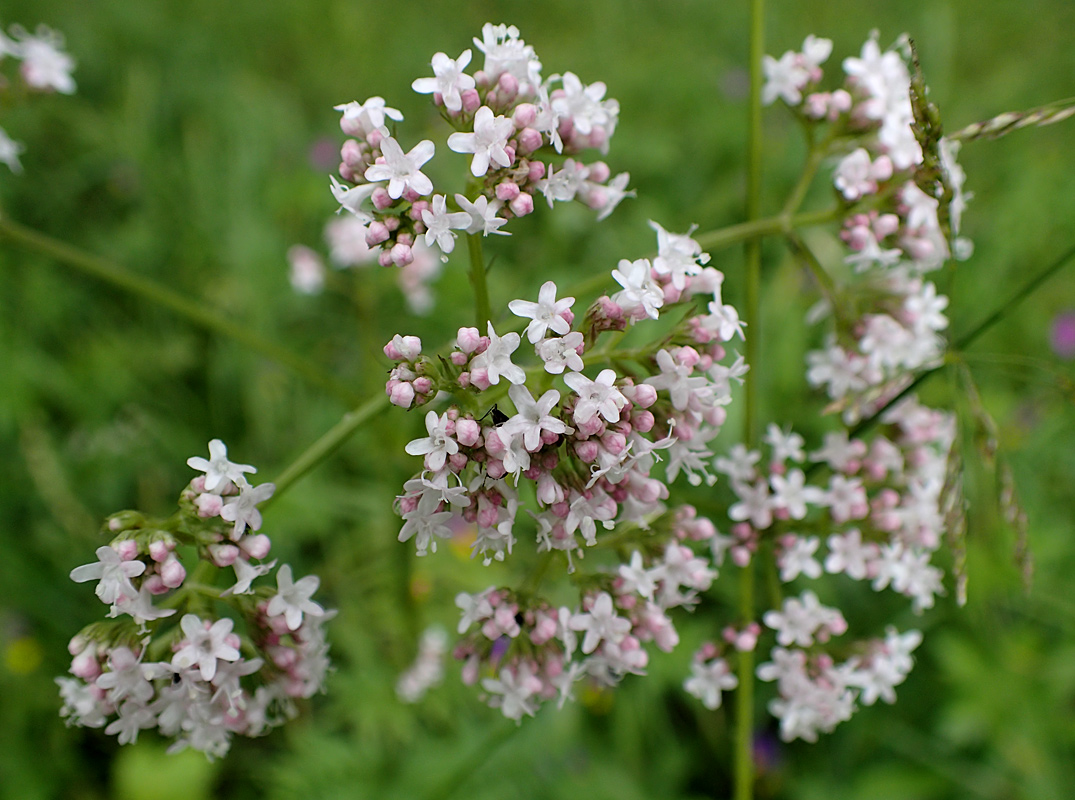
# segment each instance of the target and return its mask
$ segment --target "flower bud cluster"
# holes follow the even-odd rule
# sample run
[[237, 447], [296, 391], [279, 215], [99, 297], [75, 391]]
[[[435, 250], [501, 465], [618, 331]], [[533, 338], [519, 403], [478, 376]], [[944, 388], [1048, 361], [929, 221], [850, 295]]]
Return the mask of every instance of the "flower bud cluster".
[[[662, 233], [657, 261], [631, 261], [631, 276], [615, 273], [625, 291], [598, 301], [583, 320], [586, 333], [574, 329], [573, 298], [557, 299], [554, 282], [543, 284], [537, 302], [516, 300], [508, 304], [513, 313], [529, 321], [525, 335], [538, 359], [528, 370], [512, 361], [523, 340], [519, 333], [498, 334], [490, 322], [484, 336], [475, 328], [460, 328], [450, 357], [434, 359], [421, 354], [421, 342], [415, 337], [395, 336], [384, 352], [397, 363], [385, 388], [393, 403], [405, 407], [427, 403], [440, 392], [451, 393], [454, 402], [443, 412], [426, 412], [426, 435], [407, 444], [407, 453], [423, 457], [423, 471], [405, 485], [397, 507], [404, 520], [400, 541], [415, 540], [419, 555], [435, 549], [437, 541], [467, 523], [477, 528], [474, 551], [487, 561], [504, 559], [513, 549], [520, 502], [519, 480], [531, 481], [537, 508], [530, 511], [540, 549], [573, 553], [598, 542], [598, 530], [626, 524], [644, 527], [664, 510], [670, 482], [683, 472], [692, 483], [711, 482], [709, 441], [719, 432], [731, 394], [730, 382], [745, 372], [741, 358], [728, 367], [723, 342], [742, 332], [733, 307], [720, 301], [721, 273], [701, 266], [707, 258], [689, 237]], [[610, 310], [623, 325], [656, 318], [660, 307], [696, 308], [707, 303], [706, 313], [689, 316], [659, 343], [628, 352], [593, 348], [600, 334], [594, 319]], [[663, 479], [653, 469], [663, 450], [667, 453]], [[501, 408], [505, 391], [516, 413]]]
[[668, 612], [678, 607], [692, 607], [700, 593], [708, 589], [717, 575], [711, 556], [697, 554], [690, 544], [711, 545], [717, 533], [710, 521], [696, 516], [693, 507], [683, 506], [661, 519], [661, 534], [657, 527], [642, 542], [644, 551], [634, 550], [628, 563], [619, 564], [615, 571], [589, 576], [581, 595], [581, 608], [556, 607], [505, 588], [491, 588], [476, 594], [460, 593], [455, 600], [462, 613], [458, 631], [462, 638], [453, 651], [456, 658], [464, 662], [463, 681], [472, 685], [480, 680], [487, 702], [512, 720], [533, 714], [542, 703], [556, 698], [560, 707], [571, 697], [574, 683], [585, 679], [600, 687], [614, 687], [628, 674], [644, 675], [650, 656], [643, 644], [651, 642], [663, 652], [670, 652], [679, 644], [679, 635]]
[[[192, 457], [187, 464], [201, 472], [182, 493], [179, 513], [166, 520], [150, 520], [135, 511], [112, 515], [105, 529], [115, 537], [110, 544], [96, 549], [97, 562], [75, 568], [70, 575], [75, 582], [97, 581], [96, 594], [108, 606], [114, 622], [93, 623], [71, 640], [72, 678], [57, 678], [64, 704], [61, 713], [69, 724], [104, 728], [122, 743], [136, 742], [139, 730], [156, 727], [165, 736], [176, 738], [172, 750], [189, 746], [217, 757], [227, 752], [232, 734], [257, 736], [294, 715], [294, 699], [310, 697], [321, 689], [328, 668], [327, 647], [321, 625], [333, 615], [311, 599], [320, 582], [313, 575], [294, 582], [290, 565], [282, 565], [276, 573], [277, 590], [252, 586], [254, 580], [271, 572], [276, 562], [264, 562], [271, 546], [267, 536], [258, 533], [262, 519], [256, 505], [271, 497], [274, 484], [250, 485], [244, 476], [257, 471], [251, 466], [230, 462], [221, 440], [209, 443], [210, 458]], [[189, 581], [179, 556], [192, 550], [198, 560], [196, 581]], [[213, 575], [225, 567], [234, 571], [235, 583], [222, 589], [213, 586]], [[170, 618], [185, 610], [175, 626]]]
[[[0, 62], [9, 57], [20, 61], [18, 72], [25, 87], [32, 92], [57, 92], [72, 95], [77, 87], [71, 75], [75, 65], [73, 58], [64, 51], [64, 36], [42, 24], [32, 34], [19, 25], [12, 25], [7, 36], [0, 30]], [[13, 173], [22, 173], [22, 167], [19, 157], [25, 148], [22, 144], [11, 139], [4, 129], [0, 127], [0, 163], [5, 163]], [[7, 79], [0, 75], [0, 94], [9, 86]]]
[[844, 59], [845, 87], [831, 94], [815, 91], [822, 76], [820, 65], [831, 53], [831, 42], [808, 37], [802, 54], [788, 52], [779, 62], [767, 59], [767, 98], [781, 98], [809, 124], [829, 122], [831, 139], [850, 144], [835, 169], [832, 182], [847, 210], [840, 235], [850, 251], [844, 260], [860, 277], [827, 297], [824, 310], [835, 314], [836, 330], [826, 338], [825, 348], [808, 353], [808, 382], [824, 389], [850, 422], [875, 411], [905, 386], [911, 373], [935, 365], [945, 349], [941, 333], [949, 323], [943, 312], [949, 302], [921, 274], [938, 268], [952, 255], [968, 257], [971, 243], [958, 237], [963, 209], [970, 196], [963, 193], [964, 173], [955, 160], [960, 144], [941, 138], [936, 141], [938, 182], [928, 179], [933, 170], [918, 139], [926, 137], [914, 114], [908, 49], [904, 40], [896, 49], [881, 52], [874, 34], [864, 45], [860, 56]]
[[458, 230], [471, 234], [508, 233], [498, 230], [510, 220], [533, 212], [535, 195], [540, 192], [549, 203], [578, 199], [599, 212], [599, 218], [605, 218], [628, 193], [626, 172], [613, 178], [608, 166], [599, 161], [587, 165], [568, 157], [557, 170], [556, 163], [561, 155], [574, 156], [590, 148], [606, 153], [618, 119], [618, 102], [606, 98], [604, 83], [585, 85], [572, 72], [542, 80], [540, 62], [514, 26], [486, 24], [475, 44], [485, 55], [484, 67], [471, 75], [465, 72], [473, 53], [468, 48], [456, 60], [438, 52], [432, 59], [433, 77], [414, 80], [413, 89], [430, 95], [454, 130], [445, 142], [451, 151], [471, 155], [470, 172], [473, 179], [466, 193], [435, 194], [432, 181], [420, 170], [436, 154], [433, 140], [423, 140], [406, 152], [386, 123], [403, 121], [403, 115], [379, 97], [340, 105], [341, 129], [350, 137], [341, 148], [340, 180], [331, 178], [335, 200], [364, 224], [364, 241], [382, 266], [411, 264], [418, 241], [447, 255], [453, 251]]

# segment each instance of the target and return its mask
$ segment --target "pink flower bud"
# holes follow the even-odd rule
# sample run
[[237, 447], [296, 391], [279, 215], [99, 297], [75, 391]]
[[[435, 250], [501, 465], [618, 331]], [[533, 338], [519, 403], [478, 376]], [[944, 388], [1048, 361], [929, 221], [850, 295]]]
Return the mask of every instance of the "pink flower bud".
[[379, 129], [375, 129], [367, 134], [365, 137], [367, 144], [373, 149], [379, 149], [385, 135]]
[[460, 93], [461, 97], [463, 113], [472, 114], [478, 110], [481, 106], [481, 98], [479, 92], [474, 88], [464, 90]]
[[630, 418], [634, 429], [641, 433], [646, 433], [653, 429], [655, 421], [653, 414], [647, 410], [641, 409], [635, 411]]
[[601, 161], [598, 161], [588, 166], [588, 179], [595, 183], [604, 183], [610, 178], [610, 169], [606, 163]]
[[510, 202], [520, 195], [519, 187], [516, 183], [506, 180], [499, 183], [496, 187], [495, 192], [498, 199], [504, 202]]
[[232, 544], [214, 544], [209, 546], [209, 552], [212, 559], [213, 563], [219, 567], [224, 567], [231, 566], [239, 556], [240, 552], [239, 548]]
[[412, 405], [415, 395], [414, 386], [410, 383], [403, 381], [389, 382], [387, 388], [390, 401], [392, 404], [403, 408], [408, 408]]
[[159, 539], [152, 541], [149, 545], [149, 554], [152, 560], [159, 563], [167, 559], [174, 548], [174, 542], [170, 543], [164, 540]]
[[517, 78], [510, 73], [506, 72], [501, 74], [498, 80], [498, 89], [501, 96], [508, 102], [515, 98], [519, 90], [519, 83]]
[[170, 587], [165, 584], [162, 578], [159, 574], [154, 573], [146, 577], [142, 583], [142, 587], [151, 594], [155, 596], [164, 594], [170, 591]]
[[370, 223], [366, 230], [365, 239], [367, 246], [374, 247], [388, 240], [390, 236], [390, 232], [385, 224], [379, 221], [375, 221]]
[[184, 582], [186, 575], [186, 570], [176, 557], [173, 555], [160, 565], [160, 573], [162, 581], [168, 588], [177, 588]]
[[525, 216], [533, 212], [534, 208], [533, 196], [528, 193], [522, 192], [508, 204], [511, 211], [518, 217]]
[[420, 376], [413, 383], [414, 389], [417, 394], [426, 395], [430, 393], [433, 387], [432, 380], [426, 376]]
[[456, 344], [463, 353], [470, 354], [476, 352], [481, 344], [482, 337], [477, 328], [471, 327], [461, 327], [458, 331]]
[[536, 182], [542, 179], [545, 175], [546, 169], [544, 164], [539, 161], [534, 161], [530, 163], [528, 177], [531, 182]]
[[138, 554], [138, 546], [136, 541], [132, 539], [124, 539], [111, 544], [112, 549], [115, 550], [123, 561], [130, 561], [135, 559]]
[[271, 540], [267, 535], [263, 534], [247, 535], [242, 540], [242, 547], [246, 552], [250, 558], [259, 560], [263, 559], [269, 554], [271, 547]]
[[72, 661], [70, 671], [73, 675], [89, 682], [94, 681], [102, 672], [101, 666], [97, 658], [96, 645], [90, 644], [87, 648], [77, 655]]
[[459, 443], [466, 447], [471, 447], [476, 445], [480, 437], [481, 431], [480, 425], [474, 419], [459, 419], [456, 424], [456, 438]]
[[359, 142], [353, 139], [346, 140], [341, 148], [340, 155], [341, 159], [349, 168], [357, 170], [363, 163], [363, 153]]
[[591, 463], [595, 461], [599, 455], [600, 449], [599, 444], [593, 440], [578, 441], [575, 445], [575, 451], [578, 457], [585, 463]]
[[392, 247], [390, 252], [392, 263], [399, 267], [403, 267], [413, 262], [414, 258], [411, 246], [402, 243], [398, 243]]
[[518, 150], [520, 154], [527, 154], [532, 153], [540, 148], [544, 144], [542, 134], [533, 128], [529, 127], [525, 127], [517, 135]]

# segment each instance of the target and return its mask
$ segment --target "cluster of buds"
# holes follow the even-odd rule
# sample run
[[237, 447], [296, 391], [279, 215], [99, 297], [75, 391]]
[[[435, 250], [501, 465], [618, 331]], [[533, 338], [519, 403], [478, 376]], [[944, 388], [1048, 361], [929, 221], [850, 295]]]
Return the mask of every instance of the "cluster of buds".
[[[114, 539], [96, 550], [97, 561], [71, 570], [74, 582], [97, 581], [96, 594], [109, 608], [111, 621], [92, 623], [70, 641], [72, 678], [57, 678], [64, 704], [61, 713], [69, 724], [104, 728], [122, 743], [135, 742], [141, 729], [154, 728], [174, 739], [173, 751], [190, 746], [216, 757], [227, 752], [232, 734], [258, 736], [295, 714], [295, 698], [307, 698], [321, 690], [328, 669], [327, 646], [321, 625], [333, 615], [311, 599], [320, 581], [312, 575], [295, 581], [289, 564], [276, 571], [276, 589], [252, 583], [271, 572], [277, 562], [265, 562], [271, 545], [267, 536], [257, 533], [262, 521], [257, 505], [272, 496], [273, 484], [250, 485], [245, 476], [257, 470], [228, 460], [225, 444], [216, 439], [209, 443], [210, 458], [192, 457], [187, 464], [201, 472], [182, 493], [177, 514], [165, 520], [152, 520], [130, 510], [111, 516], [104, 529]], [[196, 557], [195, 579], [189, 581], [180, 557], [185, 553]], [[234, 572], [235, 582], [219, 588], [213, 579], [224, 568]]]
[[943, 312], [949, 301], [922, 275], [941, 266], [952, 255], [965, 259], [970, 253], [970, 242], [958, 236], [967, 196], [963, 193], [964, 173], [956, 161], [960, 144], [938, 136], [928, 121], [916, 119], [916, 107], [925, 105], [924, 88], [912, 77], [910, 48], [904, 37], [895, 48], [882, 52], [874, 35], [864, 44], [860, 56], [844, 59], [845, 86], [830, 93], [817, 90], [823, 75], [820, 65], [831, 54], [831, 41], [808, 37], [801, 54], [789, 51], [779, 60], [766, 60], [767, 99], [780, 98], [809, 124], [829, 123], [828, 139], [845, 148], [832, 177], [837, 196], [847, 210], [840, 235], [850, 251], [844, 259], [859, 278], [826, 298], [825, 309], [835, 315], [836, 324], [823, 349], [809, 353], [808, 381], [826, 389], [835, 409], [842, 409], [850, 422], [874, 412], [904, 387], [912, 372], [935, 365], [945, 350], [941, 333], [949, 323]]
[[[77, 87], [71, 75], [76, 62], [64, 51], [64, 39], [61, 34], [43, 25], [38, 26], [33, 35], [17, 24], [9, 27], [8, 36], [0, 30], [0, 62], [9, 57], [20, 61], [18, 72], [25, 87], [32, 92], [58, 92], [72, 95]], [[11, 139], [4, 129], [0, 127], [0, 163], [6, 164], [13, 173], [21, 173], [22, 167], [19, 157], [25, 148], [22, 144]], [[0, 75], [0, 94], [8, 87], [8, 78]]]
[[[584, 317], [583, 330], [574, 330], [573, 297], [557, 299], [555, 283], [545, 282], [536, 301], [515, 300], [508, 308], [529, 321], [525, 334], [537, 361], [527, 369], [511, 360], [524, 338], [516, 331], [499, 335], [490, 322], [485, 336], [474, 328], [461, 328], [449, 357], [423, 356], [418, 337], [396, 336], [384, 350], [397, 363], [385, 388], [392, 402], [403, 407], [427, 403], [443, 392], [454, 398], [447, 410], [426, 412], [427, 436], [408, 443], [407, 453], [422, 456], [424, 469], [406, 484], [397, 504], [404, 521], [399, 540], [414, 539], [420, 554], [436, 549], [436, 542], [466, 523], [476, 525], [475, 554], [503, 561], [515, 543], [514, 525], [522, 507], [519, 480], [532, 481], [536, 509], [531, 512], [540, 549], [573, 553], [598, 542], [598, 530], [626, 524], [643, 528], [664, 511], [669, 485], [682, 472], [692, 483], [711, 482], [709, 442], [720, 430], [731, 395], [731, 381], [745, 372], [741, 357], [728, 366], [723, 342], [743, 333], [735, 309], [720, 300], [721, 273], [703, 265], [708, 258], [688, 236], [669, 234], [656, 225], [660, 234], [657, 260], [622, 261], [613, 274], [624, 288], [612, 297], [601, 297]], [[628, 352], [596, 347], [604, 330], [658, 318], [659, 309], [679, 307], [689, 312], [660, 342]], [[653, 471], [662, 451], [666, 460], [663, 480]], [[515, 414], [501, 410], [505, 389]]]
[[475, 44], [485, 55], [484, 68], [471, 75], [465, 72], [473, 53], [468, 48], [455, 60], [440, 52], [432, 58], [433, 77], [414, 80], [414, 91], [431, 95], [454, 131], [446, 139], [449, 150], [471, 155], [471, 181], [465, 193], [435, 194], [433, 183], [421, 170], [437, 151], [433, 140], [423, 140], [406, 152], [386, 125], [404, 118], [380, 96], [340, 105], [342, 131], [350, 137], [341, 148], [340, 180], [332, 176], [332, 191], [341, 207], [357, 217], [364, 227], [364, 240], [381, 265], [403, 267], [413, 262], [418, 243], [439, 249], [444, 258], [454, 250], [457, 232], [487, 235], [495, 233], [511, 219], [532, 213], [538, 192], [551, 204], [578, 198], [605, 218], [626, 195], [627, 173], [615, 177], [601, 160], [587, 164], [572, 158], [589, 148], [606, 152], [618, 118], [618, 102], [605, 98], [604, 83], [583, 84], [573, 73], [542, 79], [540, 62], [514, 26], [486, 24]]
[[[460, 593], [455, 600], [462, 613], [458, 631], [462, 638], [453, 651], [456, 658], [464, 662], [463, 681], [471, 685], [481, 680], [487, 702], [512, 720], [534, 714], [541, 703], [555, 698], [560, 707], [571, 697], [574, 683], [585, 680], [600, 687], [614, 687], [628, 674], [644, 675], [650, 656], [643, 645], [650, 642], [663, 652], [672, 652], [680, 638], [669, 613], [677, 607], [691, 608], [718, 575], [714, 567], [723, 551], [714, 525], [684, 505], [654, 521], [652, 527], [638, 538], [629, 560], [610, 570], [589, 575], [580, 584], [581, 608], [553, 607], [544, 600], [505, 588], [491, 588], [476, 594]], [[710, 551], [700, 555], [694, 551], [697, 544]]]

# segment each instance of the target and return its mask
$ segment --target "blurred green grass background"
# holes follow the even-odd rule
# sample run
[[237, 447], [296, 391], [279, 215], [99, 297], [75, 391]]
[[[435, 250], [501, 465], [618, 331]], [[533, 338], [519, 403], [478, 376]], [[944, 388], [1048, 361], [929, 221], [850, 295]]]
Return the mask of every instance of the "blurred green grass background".
[[[381, 417], [266, 514], [275, 554], [322, 575], [324, 595], [342, 612], [330, 629], [338, 671], [300, 719], [262, 740], [236, 742], [227, 760], [209, 765], [199, 753], [168, 757], [150, 735], [124, 749], [99, 732], [63, 728], [53, 678], [67, 670], [66, 641], [104, 609], [66, 575], [92, 553], [104, 515], [128, 506], [165, 514], [190, 475], [184, 460], [217, 436], [268, 480], [341, 417], [346, 405], [243, 347], [41, 256], [0, 241], [0, 545], [0, 798], [570, 798], [696, 798], [725, 796], [728, 778], [726, 719], [704, 711], [679, 690], [693, 644], [710, 635], [703, 613], [687, 627], [678, 653], [653, 659], [650, 676], [558, 714], [549, 709], [517, 729], [458, 685], [456, 668], [419, 708], [399, 705], [392, 688], [426, 622], [454, 627], [453, 595], [491, 582], [482, 568], [445, 552], [421, 561], [396, 541], [391, 499], [413, 465], [401, 450], [419, 421], [398, 411]], [[487, 21], [515, 23], [551, 73], [572, 70], [584, 81], [604, 80], [623, 109], [608, 161], [614, 172], [629, 170], [638, 195], [597, 227], [585, 209], [540, 209], [490, 248], [499, 260], [492, 304], [532, 294], [547, 275], [591, 275], [652, 250], [651, 217], [672, 231], [740, 222], [745, 153], [746, 3], [686, 2], [423, 3], [7, 0], [0, 22], [59, 28], [78, 63], [76, 96], [48, 96], [3, 114], [4, 129], [27, 145], [24, 176], [0, 175], [2, 213], [167, 285], [305, 356], [365, 397], [382, 391], [385, 367], [378, 349], [396, 331], [437, 342], [472, 318], [459, 256], [437, 284], [438, 311], [422, 320], [408, 314], [388, 270], [339, 277], [339, 290], [312, 299], [291, 292], [284, 253], [296, 241], [316, 246], [333, 205], [316, 145], [342, 142], [332, 105], [379, 94], [405, 112], [408, 141], [439, 130], [426, 100], [409, 90], [437, 50], [456, 56]], [[974, 346], [969, 359], [1027, 507], [1038, 568], [1032, 593], [1025, 596], [1011, 558], [1013, 535], [999, 520], [986, 468], [970, 472], [970, 603], [958, 610], [950, 597], [916, 624], [927, 636], [896, 707], [866, 708], [817, 745], [766, 743], [758, 796], [794, 800], [861, 798], [1064, 798], [1075, 784], [1075, 534], [1073, 367], [1049, 353], [1049, 324], [1058, 312], [1075, 307], [1075, 277], [1065, 271]], [[950, 128], [1075, 94], [1075, 6], [1068, 0], [908, 0], [873, 3], [806, 1], [769, 4], [766, 49], [777, 56], [812, 32], [836, 40], [830, 72], [877, 27], [885, 44], [905, 30], [915, 37], [933, 98]], [[1037, 269], [1075, 242], [1075, 122], [966, 146], [961, 157], [975, 196], [964, 222], [977, 252], [951, 276], [953, 331], [966, 331]], [[818, 431], [818, 399], [802, 400], [802, 354], [819, 333], [799, 329], [805, 283], [782, 247], [766, 244], [766, 302], [762, 327], [764, 417]], [[766, 208], [775, 211], [797, 176], [803, 149], [790, 117], [767, 110]], [[718, 254], [728, 297], [738, 298], [739, 252]], [[941, 403], [949, 389], [941, 379], [928, 392]], [[822, 249], [831, 232], [813, 231]]]

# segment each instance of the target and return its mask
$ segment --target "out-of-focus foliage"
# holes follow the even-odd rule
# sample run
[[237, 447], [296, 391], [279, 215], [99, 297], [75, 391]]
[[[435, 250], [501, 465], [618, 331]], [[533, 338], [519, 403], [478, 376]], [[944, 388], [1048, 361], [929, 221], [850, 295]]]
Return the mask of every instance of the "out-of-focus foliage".
[[[516, 726], [478, 703], [450, 665], [446, 683], [415, 708], [398, 703], [393, 688], [425, 623], [454, 624], [453, 594], [497, 582], [495, 575], [451, 550], [420, 561], [398, 542], [391, 500], [414, 465], [402, 448], [420, 426], [418, 415], [387, 411], [266, 513], [277, 554], [322, 575], [325, 595], [341, 612], [330, 629], [337, 672], [299, 720], [263, 740], [238, 742], [227, 760], [209, 765], [191, 753], [169, 758], [151, 737], [124, 749], [99, 732], [63, 728], [53, 677], [67, 670], [66, 639], [102, 611], [88, 589], [66, 579], [98, 546], [99, 520], [122, 507], [164, 513], [191, 476], [184, 460], [217, 436], [268, 480], [340, 418], [346, 406], [261, 356], [38, 255], [0, 243], [0, 691], [0, 798], [419, 798], [702, 798], [725, 793], [728, 733], [724, 715], [708, 713], [680, 690], [692, 645], [709, 636], [703, 605], [675, 655], [653, 659], [650, 677]], [[516, 23], [548, 67], [606, 83], [623, 108], [608, 163], [630, 173], [638, 195], [597, 227], [586, 209], [540, 209], [494, 245], [493, 306], [531, 294], [549, 276], [589, 276], [652, 250], [651, 217], [673, 231], [739, 222], [744, 176], [747, 4], [696, 2], [427, 3], [8, 0], [0, 22], [57, 27], [78, 62], [76, 96], [46, 96], [4, 115], [6, 131], [27, 144], [24, 176], [0, 175], [2, 212], [209, 304], [337, 376], [362, 397], [382, 391], [385, 364], [379, 347], [396, 331], [437, 341], [472, 317], [460, 252], [437, 284], [438, 309], [426, 320], [409, 316], [389, 270], [334, 275], [323, 297], [297, 297], [288, 284], [284, 253], [295, 241], [317, 246], [333, 205], [327, 187], [341, 137], [332, 105], [381, 94], [416, 123], [442, 124], [410, 86], [436, 51], [459, 54], [487, 21]], [[868, 708], [817, 745], [779, 746], [769, 730], [759, 731], [760, 798], [1058, 798], [1075, 786], [1075, 516], [1070, 501], [1075, 471], [1074, 369], [1048, 352], [1049, 321], [1075, 302], [1075, 280], [1069, 270], [1015, 310], [967, 355], [1029, 515], [1037, 575], [1028, 596], [1012, 563], [1013, 536], [994, 505], [993, 476], [984, 466], [970, 475], [969, 605], [957, 610], [950, 597], [921, 621], [926, 638], [896, 707]], [[770, 9], [768, 52], [797, 47], [808, 32], [834, 38], [837, 57], [854, 54], [875, 26], [885, 44], [906, 30], [915, 37], [933, 99], [950, 127], [1075, 94], [1075, 8], [1069, 1], [913, 0], [873, 4], [807, 0]], [[964, 221], [977, 253], [950, 277], [953, 329], [963, 332], [1075, 239], [1075, 155], [1071, 122], [965, 147], [961, 157], [975, 198]], [[802, 401], [802, 276], [783, 249], [767, 246], [761, 375], [766, 417], [810, 428], [819, 400]], [[798, 175], [802, 147], [791, 119], [767, 110], [766, 196], [773, 211]], [[728, 297], [738, 299], [739, 252], [720, 253]], [[821, 253], [832, 231], [806, 232]], [[949, 390], [940, 379], [929, 390], [935, 402]]]

